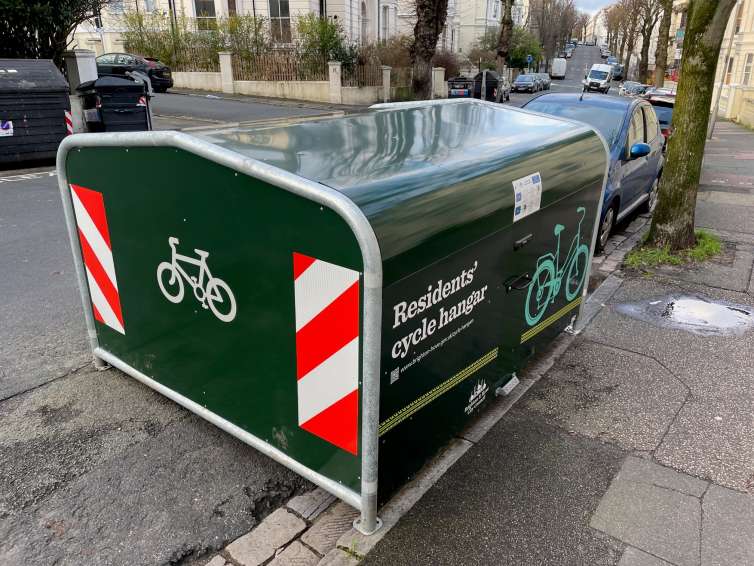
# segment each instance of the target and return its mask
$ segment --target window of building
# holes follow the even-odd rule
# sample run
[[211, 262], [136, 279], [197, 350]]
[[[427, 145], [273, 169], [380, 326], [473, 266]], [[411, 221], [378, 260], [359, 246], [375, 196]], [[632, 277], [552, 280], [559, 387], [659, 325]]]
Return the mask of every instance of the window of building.
[[144, 0], [145, 7], [145, 11], [148, 12], [153, 12], [155, 8], [155, 0]]
[[236, 0], [228, 0], [228, 14], [231, 15], [236, 15], [237, 11], [236, 6]]
[[493, 18], [497, 19], [498, 15], [499, 6], [499, 2], [495, 2], [497, 1], [493, 2]]
[[685, 28], [687, 19], [687, 13], [688, 12], [684, 11], [682, 12], [681, 13], [681, 19], [680, 23], [679, 28]]
[[291, 43], [291, 23], [289, 3], [288, 0], [269, 0], [270, 14], [270, 25], [272, 38], [275, 43]]
[[327, 9], [326, 0], [319, 0], [319, 9], [320, 17], [326, 17], [327, 15]]
[[728, 57], [726, 63], [725, 69], [724, 84], [730, 84], [732, 76], [733, 67], [734, 61], [734, 57]]
[[737, 34], [742, 30], [743, 9], [744, 3], [740, 2], [738, 5], [736, 14], [735, 25], [735, 29], [734, 33]]
[[197, 25], [198, 30], [205, 30], [214, 29], [216, 26], [216, 18], [214, 0], [194, 0]]
[[381, 17], [380, 28], [381, 26], [380, 35], [380, 39], [385, 40], [388, 38], [389, 28], [389, 6], [383, 6], [381, 12]]
[[751, 79], [752, 65], [754, 61], [754, 53], [750, 53], [746, 55], [744, 66], [743, 78], [742, 83], [745, 86], [751, 86]]

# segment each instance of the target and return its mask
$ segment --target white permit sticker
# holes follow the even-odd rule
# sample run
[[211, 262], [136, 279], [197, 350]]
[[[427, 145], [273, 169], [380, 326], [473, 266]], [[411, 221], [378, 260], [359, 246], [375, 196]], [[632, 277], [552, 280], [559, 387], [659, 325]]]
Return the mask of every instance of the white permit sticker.
[[519, 220], [539, 210], [541, 205], [542, 188], [541, 175], [537, 172], [513, 181], [512, 183], [514, 191], [514, 222]]
[[13, 123], [12, 121], [0, 121], [0, 137], [11, 136], [14, 134]]

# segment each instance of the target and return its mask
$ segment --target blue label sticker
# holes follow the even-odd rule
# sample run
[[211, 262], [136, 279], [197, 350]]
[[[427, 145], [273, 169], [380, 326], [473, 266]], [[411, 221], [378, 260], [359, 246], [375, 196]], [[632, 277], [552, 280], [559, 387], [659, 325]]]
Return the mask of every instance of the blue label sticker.
[[520, 202], [522, 199], [522, 194], [520, 193], [516, 193], [516, 199], [515, 197], [516, 202]]
[[540, 182], [540, 176], [537, 174], [536, 174], [532, 176], [532, 182], [535, 183], [535, 184]]
[[515, 214], [517, 215], [521, 213], [521, 207], [519, 206], [515, 208]]

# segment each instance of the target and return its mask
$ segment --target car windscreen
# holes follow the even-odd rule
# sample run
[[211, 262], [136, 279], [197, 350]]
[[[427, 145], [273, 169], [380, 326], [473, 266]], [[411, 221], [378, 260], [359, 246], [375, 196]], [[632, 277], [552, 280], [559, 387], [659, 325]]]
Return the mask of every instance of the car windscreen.
[[673, 107], [657, 106], [652, 105], [656, 114], [661, 125], [667, 125], [671, 123], [672, 119]]
[[625, 110], [618, 108], [610, 108], [592, 105], [581, 102], [571, 103], [565, 103], [557, 101], [548, 101], [546, 96], [532, 101], [525, 106], [525, 109], [584, 122], [598, 130], [605, 138], [610, 146], [616, 141], [624, 119]]
[[592, 70], [591, 70], [589, 74], [589, 78], [591, 79], [602, 80], [606, 79], [608, 75], [608, 73], [604, 71]]

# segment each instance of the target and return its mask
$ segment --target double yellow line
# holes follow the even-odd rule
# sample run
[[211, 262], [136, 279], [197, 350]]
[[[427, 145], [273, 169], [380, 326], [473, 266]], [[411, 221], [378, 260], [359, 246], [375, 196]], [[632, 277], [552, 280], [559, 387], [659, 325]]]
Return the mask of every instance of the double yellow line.
[[580, 296], [566, 305], [555, 313], [528, 330], [521, 336], [520, 343], [524, 343], [539, 333], [565, 315], [579, 305], [582, 301], [582, 296]]
[[379, 427], [379, 436], [383, 435], [399, 424], [436, 399], [497, 358], [498, 354], [498, 349], [497, 347], [492, 350], [447, 380], [435, 387], [381, 423]]

